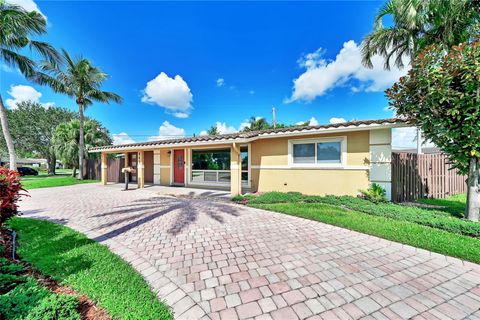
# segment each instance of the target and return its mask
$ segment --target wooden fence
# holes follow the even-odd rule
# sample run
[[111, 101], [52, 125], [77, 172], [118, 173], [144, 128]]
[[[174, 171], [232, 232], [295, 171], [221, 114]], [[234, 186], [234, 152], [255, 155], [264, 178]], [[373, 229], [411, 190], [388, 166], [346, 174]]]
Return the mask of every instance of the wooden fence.
[[[124, 166], [124, 158], [115, 158], [113, 159], [107, 159], [107, 182], [124, 183], [124, 175], [121, 171]], [[90, 159], [85, 161], [85, 172], [84, 179], [88, 179], [99, 180], [101, 179], [101, 159]]]
[[402, 202], [411, 201], [421, 198], [444, 198], [448, 196], [460, 193], [464, 193], [467, 191], [466, 182], [466, 176], [458, 174], [458, 172], [452, 168], [447, 156], [442, 154], [426, 154], [404, 153], [392, 153], [392, 200], [395, 202]]

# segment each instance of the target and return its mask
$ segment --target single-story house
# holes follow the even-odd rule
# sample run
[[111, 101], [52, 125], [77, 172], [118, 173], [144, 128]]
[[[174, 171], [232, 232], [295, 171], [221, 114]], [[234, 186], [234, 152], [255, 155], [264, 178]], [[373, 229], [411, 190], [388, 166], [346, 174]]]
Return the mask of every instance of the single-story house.
[[356, 121], [314, 126], [301, 126], [209, 136], [202, 136], [135, 143], [122, 145], [114, 145], [92, 148], [90, 152], [102, 153], [102, 183], [107, 184], [107, 153], [123, 153], [126, 159], [125, 164], [135, 169], [129, 180], [138, 183], [138, 187], [142, 188], [146, 185], [181, 186], [230, 189], [232, 195], [248, 192], [280, 191], [285, 192], [294, 191], [314, 195], [332, 194], [337, 195], [356, 195], [359, 189], [364, 189], [374, 182], [383, 186], [390, 198], [391, 190], [391, 128], [407, 126], [403, 120], [391, 119]]

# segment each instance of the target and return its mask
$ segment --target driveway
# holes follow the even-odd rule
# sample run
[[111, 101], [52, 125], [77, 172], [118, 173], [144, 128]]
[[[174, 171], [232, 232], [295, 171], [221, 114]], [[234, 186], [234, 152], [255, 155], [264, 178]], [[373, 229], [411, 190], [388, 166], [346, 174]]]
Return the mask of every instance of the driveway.
[[169, 197], [148, 189], [121, 192], [118, 186], [102, 186], [96, 184], [30, 190], [31, 197], [21, 202], [21, 209], [25, 216], [52, 220], [69, 226], [108, 246], [141, 272], [161, 298], [174, 309], [175, 319], [247, 319], [350, 319], [354, 318], [383, 319], [404, 319], [414, 317], [418, 319], [480, 319], [480, 266], [340, 228], [285, 215], [211, 200]]

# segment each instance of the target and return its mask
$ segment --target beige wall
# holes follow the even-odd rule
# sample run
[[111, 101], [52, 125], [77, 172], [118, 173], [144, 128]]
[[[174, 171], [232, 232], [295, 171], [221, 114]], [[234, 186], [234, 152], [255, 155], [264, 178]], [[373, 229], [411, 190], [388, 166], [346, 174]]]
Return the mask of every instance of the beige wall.
[[171, 177], [170, 168], [170, 157], [168, 153], [171, 149], [161, 149], [160, 152], [160, 184], [166, 186], [170, 185], [170, 175]]
[[[252, 191], [264, 192], [271, 191], [296, 191], [308, 194], [316, 194], [357, 195], [358, 189], [367, 188], [369, 183], [368, 168], [370, 156], [369, 131], [358, 131], [338, 134], [300, 136], [294, 137], [263, 139], [252, 142], [252, 168], [251, 172], [252, 186]], [[289, 139], [308, 139], [313, 138], [336, 137], [347, 137], [346, 163], [344, 167], [335, 169], [329, 168], [290, 168], [288, 161]]]

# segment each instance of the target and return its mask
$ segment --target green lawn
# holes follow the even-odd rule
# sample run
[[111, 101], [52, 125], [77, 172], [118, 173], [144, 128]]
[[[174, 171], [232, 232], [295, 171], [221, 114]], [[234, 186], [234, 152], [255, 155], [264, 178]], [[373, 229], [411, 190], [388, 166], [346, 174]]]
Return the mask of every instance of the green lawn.
[[90, 183], [99, 182], [96, 180], [79, 180], [73, 177], [64, 175], [57, 175], [53, 176], [45, 175], [39, 175], [37, 176], [27, 176], [21, 178], [21, 182], [23, 187], [28, 190], [31, 189], [51, 187], [72, 185], [86, 183]]
[[365, 200], [349, 197], [338, 197], [330, 196], [322, 197], [306, 196], [296, 193], [287, 194], [275, 192], [264, 194], [260, 196], [250, 196], [245, 198], [249, 206], [289, 214], [338, 226], [387, 239], [470, 261], [480, 263], [480, 224], [458, 218], [459, 214], [463, 210], [461, 206], [462, 197], [458, 196], [430, 204], [441, 205], [445, 207], [432, 209], [405, 206], [390, 203], [374, 204]]
[[145, 281], [130, 265], [108, 250], [106, 246], [100, 244], [69, 228], [48, 222], [24, 218], [14, 218], [8, 224], [18, 232], [18, 255], [25, 261], [29, 263], [45, 275], [51, 276], [58, 281], [73, 288], [78, 292], [85, 294], [108, 312], [115, 319], [173, 319], [168, 307], [158, 300]]

